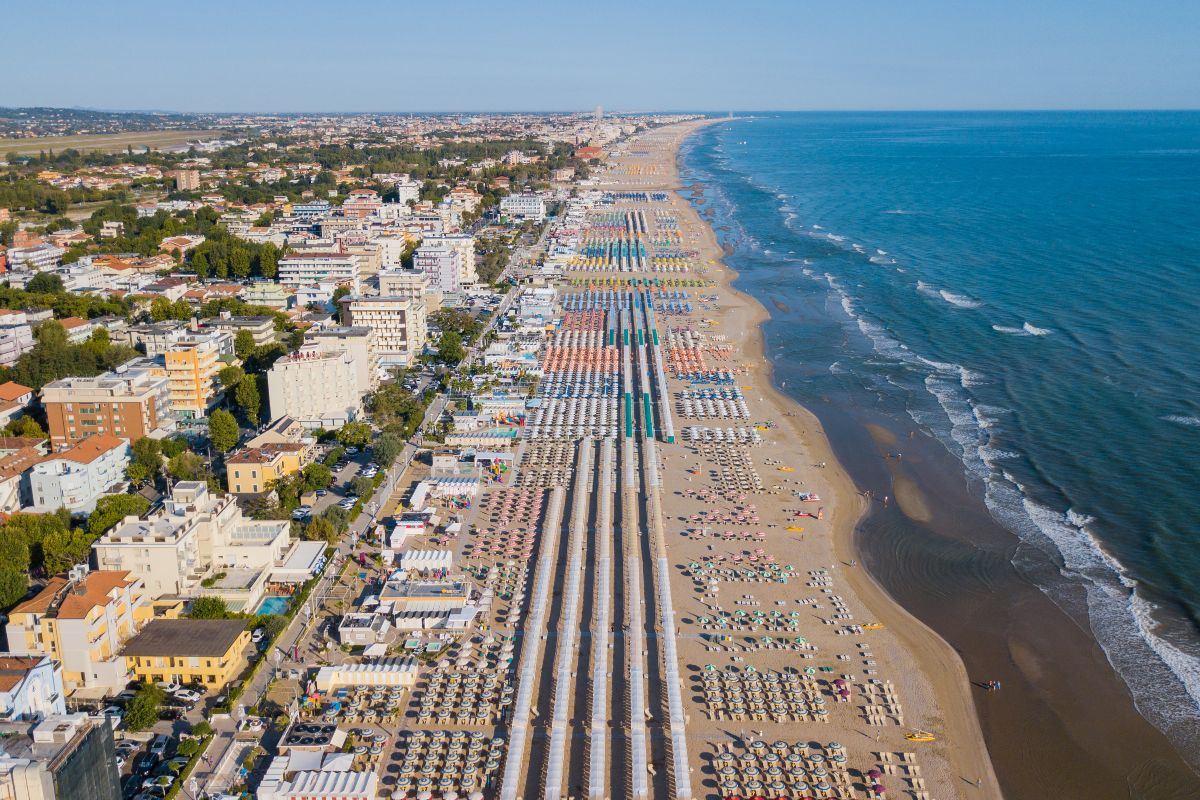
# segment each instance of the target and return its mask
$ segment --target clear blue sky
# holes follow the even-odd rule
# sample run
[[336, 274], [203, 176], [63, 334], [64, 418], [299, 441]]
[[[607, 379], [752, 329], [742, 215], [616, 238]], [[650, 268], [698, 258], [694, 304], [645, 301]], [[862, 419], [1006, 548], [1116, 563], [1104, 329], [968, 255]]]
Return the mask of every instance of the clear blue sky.
[[523, 0], [244, 0], [237, 2], [8, 0], [0, 15], [5, 27], [0, 62], [0, 104], [208, 111], [589, 110], [599, 103], [613, 110], [692, 109], [706, 110], [1048, 108], [1200, 108], [1200, 0], [745, 0], [534, 2]]

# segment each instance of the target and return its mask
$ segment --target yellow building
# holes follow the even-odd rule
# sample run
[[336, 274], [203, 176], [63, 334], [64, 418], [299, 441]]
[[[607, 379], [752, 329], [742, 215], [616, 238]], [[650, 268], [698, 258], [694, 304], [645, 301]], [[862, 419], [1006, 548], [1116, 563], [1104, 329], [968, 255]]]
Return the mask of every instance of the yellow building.
[[10, 612], [6, 630], [9, 652], [22, 655], [46, 655], [62, 663], [64, 688], [68, 694], [81, 689], [119, 691], [129, 680], [124, 659], [120, 657], [120, 649], [154, 613], [141, 579], [125, 571], [94, 571], [73, 580], [62, 576], [53, 577], [35, 597], [17, 606]]
[[250, 645], [250, 634], [243, 619], [157, 619], [148, 623], [141, 632], [127, 643], [122, 652], [128, 668], [138, 680], [152, 682], [176, 681], [181, 684], [199, 683], [210, 689], [223, 687], [238, 676], [247, 664], [247, 651]]
[[270, 490], [274, 481], [298, 472], [306, 465], [308, 446], [298, 443], [265, 443], [258, 447], [247, 448], [232, 454], [226, 459], [228, 491], [234, 494], [258, 494]]
[[188, 417], [203, 417], [216, 392], [217, 375], [221, 366], [216, 338], [206, 335], [187, 335], [178, 338], [163, 352], [166, 372], [169, 382], [169, 396], [171, 409]]

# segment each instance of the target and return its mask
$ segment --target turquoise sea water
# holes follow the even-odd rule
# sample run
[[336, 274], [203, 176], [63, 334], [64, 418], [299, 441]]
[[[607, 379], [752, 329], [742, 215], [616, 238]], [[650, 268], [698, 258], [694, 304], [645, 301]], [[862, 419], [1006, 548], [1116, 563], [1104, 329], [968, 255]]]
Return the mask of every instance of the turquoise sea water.
[[1200, 720], [1200, 281], [1200, 113], [791, 114], [722, 121], [691, 138], [682, 152], [683, 183], [704, 183], [703, 204], [741, 277], [738, 286], [760, 297], [775, 319], [768, 327], [768, 347], [786, 389], [802, 401], [837, 392], [917, 423], [953, 453], [993, 517], [1022, 541], [1012, 558], [1047, 593], [1091, 629], [1149, 719], [1164, 729]]

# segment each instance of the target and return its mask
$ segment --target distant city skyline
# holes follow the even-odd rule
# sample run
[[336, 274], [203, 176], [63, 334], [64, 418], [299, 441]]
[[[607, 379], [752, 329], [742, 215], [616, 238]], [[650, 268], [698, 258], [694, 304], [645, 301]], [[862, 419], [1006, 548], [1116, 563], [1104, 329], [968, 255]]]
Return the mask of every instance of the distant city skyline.
[[451, 10], [432, 5], [360, 4], [343, 10], [309, 0], [267, 0], [249, 7], [221, 0], [204, 5], [204, 15], [182, 12], [177, 5], [133, 0], [114, 8], [78, 0], [49, 4], [18, 0], [6, 7], [6, 73], [0, 105], [192, 112], [576, 111], [589, 114], [598, 104], [613, 112], [664, 110], [1174, 109], [1200, 107], [1200, 53], [1193, 36], [1200, 27], [1200, 4], [1168, 0], [1139, 5], [1068, 0], [1051, 5], [1020, 1], [983, 8], [936, 0], [854, 6], [762, 1], [733, 5], [706, 1], [642, 4], [613, 0], [604, 6], [461, 2]]

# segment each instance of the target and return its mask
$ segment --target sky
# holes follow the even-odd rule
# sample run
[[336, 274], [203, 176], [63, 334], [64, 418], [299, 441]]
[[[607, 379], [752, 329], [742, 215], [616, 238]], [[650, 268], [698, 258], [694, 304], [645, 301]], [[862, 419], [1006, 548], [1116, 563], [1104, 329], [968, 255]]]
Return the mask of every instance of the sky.
[[1196, 0], [790, 0], [535, 2], [527, 0], [251, 0], [193, 3], [135, 0], [7, 0], [3, 5], [3, 53], [0, 57], [0, 106], [76, 106], [107, 109], [235, 112], [592, 110], [597, 104], [615, 110], [1064, 109], [1200, 108], [1200, 3]]

